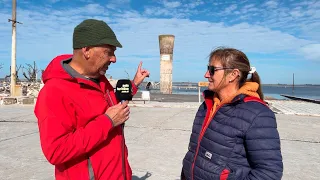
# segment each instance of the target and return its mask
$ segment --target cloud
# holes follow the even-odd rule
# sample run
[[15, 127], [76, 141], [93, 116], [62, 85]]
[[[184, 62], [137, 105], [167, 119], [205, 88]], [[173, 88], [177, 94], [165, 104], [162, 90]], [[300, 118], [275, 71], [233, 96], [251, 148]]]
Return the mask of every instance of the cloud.
[[165, 0], [161, 3], [163, 3], [164, 7], [169, 8], [176, 8], [182, 5], [181, 4], [179, 1], [168, 2], [170, 1]]
[[230, 5], [229, 7], [225, 8], [225, 10], [221, 13], [226, 14], [227, 14], [227, 15], [231, 13], [235, 10], [237, 9], [237, 5], [235, 4]]
[[87, 11], [87, 13], [94, 14], [101, 14], [105, 12], [105, 8], [99, 4], [89, 4], [85, 6], [85, 8]]
[[[72, 53], [72, 38], [73, 28], [85, 18], [95, 18], [104, 20], [112, 27], [121, 43], [125, 47], [117, 49], [118, 63], [113, 66], [121, 72], [125, 70], [134, 73], [136, 64], [141, 60], [145, 61], [145, 66], [152, 70], [152, 74], [159, 74], [159, 48], [158, 35], [163, 34], [175, 34], [174, 61], [174, 66], [184, 66], [201, 70], [207, 62], [207, 58], [210, 51], [219, 46], [224, 46], [237, 48], [247, 53], [264, 55], [280, 53], [287, 54], [300, 53], [302, 59], [317, 60], [319, 56], [318, 50], [320, 40], [319, 36], [320, 22], [309, 17], [317, 17], [318, 13], [312, 7], [306, 11], [308, 4], [300, 8], [294, 8], [290, 11], [286, 8], [280, 8], [276, 11], [262, 12], [263, 17], [269, 17], [258, 23], [252, 19], [257, 9], [261, 9], [262, 4], [243, 3], [242, 5], [224, 4], [220, 11], [211, 10], [217, 18], [212, 20], [211, 16], [206, 20], [191, 20], [194, 14], [209, 10], [206, 8], [199, 10], [199, 8], [206, 7], [203, 1], [194, 1], [177, 5], [171, 4], [172, 9], [152, 6], [145, 7], [143, 13], [131, 9], [121, 8], [109, 9], [119, 6], [114, 4], [102, 5], [94, 3], [76, 7], [64, 7], [64, 9], [46, 7], [18, 8], [18, 19], [25, 24], [17, 27], [17, 59], [19, 64], [34, 60], [44, 65], [57, 55], [65, 53]], [[0, 36], [3, 41], [0, 45], [0, 60], [10, 60], [11, 54], [11, 25], [6, 20], [11, 17], [11, 9], [0, 9]], [[219, 18], [222, 14], [240, 12], [235, 18], [226, 17], [226, 23]], [[300, 16], [295, 15], [295, 11], [304, 13]], [[111, 69], [110, 73], [117, 74], [117, 71]], [[300, 30], [301, 34], [290, 33]], [[127, 0], [120, 3], [131, 3]], [[175, 69], [175, 73], [183, 72]], [[229, 19], [235, 19], [231, 24]], [[296, 23], [288, 23], [292, 21]], [[318, 40], [314, 37], [318, 36]]]
[[192, 9], [204, 4], [205, 4], [205, 2], [201, 0], [195, 0], [190, 3], [184, 4], [185, 7], [190, 8]]
[[129, 8], [130, 6], [130, 4], [131, 0], [110, 0], [107, 5], [106, 7], [110, 9], [117, 10], [119, 10], [120, 8], [124, 9], [122, 8]]
[[54, 4], [55, 3], [62, 1], [60, 0], [48, 0], [49, 2]]
[[268, 1], [264, 4], [268, 7], [271, 8], [276, 8], [278, 6], [278, 2], [276, 1], [270, 0], [272, 1]]
[[12, 1], [8, 0], [0, 0], [0, 4], [4, 3], [2, 4], [4, 4]]
[[[158, 55], [158, 35], [163, 34], [174, 34], [176, 37], [176, 45], [175, 52], [178, 54], [174, 57], [181, 59], [205, 59], [210, 50], [217, 46], [226, 45], [241, 49], [247, 52], [272, 53], [294, 50], [311, 43], [310, 41], [298, 38], [280, 31], [276, 31], [257, 25], [253, 25], [246, 23], [241, 23], [230, 26], [227, 26], [221, 23], [212, 23], [205, 21], [194, 21], [187, 19], [180, 19], [174, 18], [170, 19], [145, 17], [134, 11], [130, 11], [126, 14], [115, 14], [105, 15], [104, 8], [98, 4], [90, 4], [86, 6], [76, 8], [61, 10], [47, 9], [41, 12], [32, 10], [19, 9], [21, 21], [25, 23], [18, 28], [18, 56], [27, 59], [47, 60], [50, 56], [52, 57], [60, 53], [71, 52], [72, 45], [71, 44], [73, 28], [85, 18], [96, 18], [106, 20], [115, 30], [117, 35], [125, 48], [119, 52], [128, 55]], [[1, 32], [0, 36], [7, 37], [5, 42], [10, 42], [10, 27], [8, 26]], [[35, 57], [31, 49], [36, 49], [41, 53]], [[10, 50], [8, 44], [0, 45], [2, 49]], [[10, 16], [7, 12], [2, 16]], [[100, 14], [94, 15], [94, 10]], [[50, 10], [50, 14], [46, 13]]]
[[182, 18], [186, 18], [200, 13], [201, 12], [206, 11], [206, 9], [204, 10], [197, 9], [197, 7], [204, 4], [204, 1], [199, 0], [188, 2], [190, 3], [182, 3], [178, 1], [168, 2], [170, 1], [165, 0], [160, 2], [161, 6], [145, 6], [144, 9], [143, 15], [150, 17], [167, 17]]
[[301, 50], [304, 55], [307, 59], [312, 60], [319, 61], [320, 63], [320, 44], [311, 44], [307, 45], [301, 48]]

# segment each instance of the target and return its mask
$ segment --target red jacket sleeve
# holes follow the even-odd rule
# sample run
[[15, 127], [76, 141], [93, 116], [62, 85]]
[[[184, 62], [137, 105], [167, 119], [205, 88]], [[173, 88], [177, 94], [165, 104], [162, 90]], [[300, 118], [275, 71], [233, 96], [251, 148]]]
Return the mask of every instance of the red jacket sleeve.
[[138, 88], [133, 81], [134, 80], [131, 81], [132, 85], [132, 94], [133, 96], [137, 93], [138, 89]]
[[80, 128], [75, 128], [75, 123], [76, 119], [75, 114], [75, 109], [72, 102], [66, 97], [56, 92], [60, 90], [44, 89], [39, 94], [35, 108], [35, 114], [38, 119], [38, 123], [40, 139], [42, 150], [45, 156], [50, 163], [54, 165], [63, 163], [78, 157], [84, 155], [104, 141], [107, 138], [108, 134], [113, 127], [112, 122], [104, 113], [91, 121], [85, 126]]

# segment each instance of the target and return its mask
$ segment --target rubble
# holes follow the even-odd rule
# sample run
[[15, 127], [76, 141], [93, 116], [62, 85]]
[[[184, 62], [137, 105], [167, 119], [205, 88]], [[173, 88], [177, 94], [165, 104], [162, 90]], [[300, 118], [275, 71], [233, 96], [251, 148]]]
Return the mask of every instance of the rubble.
[[34, 104], [35, 102], [35, 100], [38, 96], [40, 90], [43, 86], [44, 84], [41, 82], [21, 82], [17, 83], [17, 86], [19, 86], [21, 91], [17, 97], [11, 97], [10, 94], [10, 83], [6, 82], [2, 82], [1, 84], [0, 82], [0, 105], [20, 104]]

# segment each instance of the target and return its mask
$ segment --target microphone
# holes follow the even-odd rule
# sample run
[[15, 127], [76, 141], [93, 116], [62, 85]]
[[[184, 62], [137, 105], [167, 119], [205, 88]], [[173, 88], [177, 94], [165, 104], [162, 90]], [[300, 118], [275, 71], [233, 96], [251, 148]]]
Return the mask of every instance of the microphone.
[[[132, 94], [132, 84], [130, 80], [126, 79], [121, 79], [117, 81], [115, 94], [117, 99], [122, 103], [127, 100], [129, 101], [132, 100], [133, 95]], [[124, 129], [124, 122], [122, 125], [122, 129]]]
[[127, 100], [129, 101], [132, 100], [133, 95], [132, 94], [132, 84], [130, 80], [126, 79], [120, 79], [119, 81], [118, 79], [116, 86], [116, 90], [115, 95], [116, 93], [116, 98], [122, 103]]

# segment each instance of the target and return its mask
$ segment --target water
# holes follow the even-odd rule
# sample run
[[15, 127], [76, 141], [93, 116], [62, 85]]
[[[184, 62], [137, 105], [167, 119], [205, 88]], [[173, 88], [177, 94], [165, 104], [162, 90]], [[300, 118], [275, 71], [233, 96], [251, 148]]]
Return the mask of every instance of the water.
[[[313, 99], [320, 100], [320, 85], [299, 85], [294, 87], [294, 92], [292, 86], [288, 85], [262, 85], [262, 90], [264, 94], [265, 97], [271, 97], [277, 99], [288, 99], [280, 95], [283, 94], [300, 97]], [[198, 95], [198, 90], [193, 89], [191, 90], [182, 89], [178, 90], [179, 89], [173, 89], [173, 94], [181, 94], [194, 95]], [[160, 92], [159, 89], [152, 89], [151, 92]], [[205, 90], [207, 88], [205, 87], [201, 87], [201, 92]]]
[[313, 99], [320, 100], [320, 85], [313, 85], [295, 86], [294, 89], [290, 86], [280, 85], [282, 86], [275, 86], [265, 85], [261, 87], [265, 96], [270, 96], [279, 99], [287, 99], [279, 95], [282, 94], [284, 94], [299, 97], [308, 98]]

